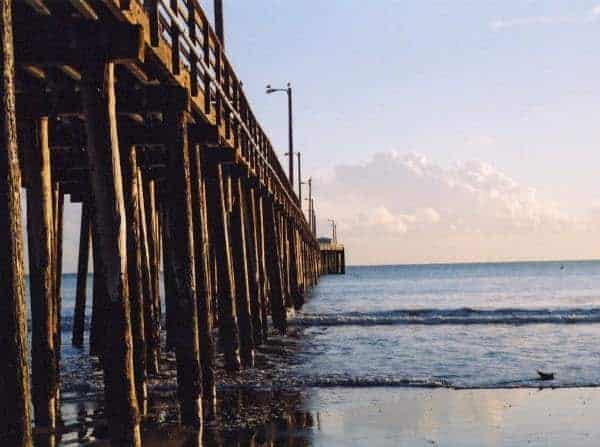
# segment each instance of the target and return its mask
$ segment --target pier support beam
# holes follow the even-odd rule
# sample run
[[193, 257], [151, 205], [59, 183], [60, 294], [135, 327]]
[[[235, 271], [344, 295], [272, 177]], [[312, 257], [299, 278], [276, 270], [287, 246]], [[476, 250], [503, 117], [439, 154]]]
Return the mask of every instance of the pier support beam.
[[146, 414], [147, 385], [146, 349], [142, 283], [143, 279], [142, 270], [142, 252], [139, 203], [136, 146], [122, 142], [121, 147], [121, 162], [125, 208], [127, 223], [127, 268], [130, 303], [133, 346], [134, 374], [138, 407], [142, 415]]
[[231, 256], [231, 250], [229, 238], [229, 218], [225, 200], [225, 193], [222, 168], [217, 157], [210, 154], [204, 164], [208, 210], [214, 213], [209, 220], [209, 234], [216, 264], [216, 286], [218, 314], [219, 341], [224, 353], [226, 370], [235, 371], [240, 368], [239, 337], [235, 296], [235, 286]]
[[0, 0], [0, 67], [2, 74], [0, 94], [1, 107], [0, 114], [0, 234], [4, 235], [5, 240], [0, 245], [0, 289], [2, 293], [0, 300], [0, 393], [2, 397], [0, 405], [0, 444], [24, 447], [31, 445], [31, 427], [29, 373], [27, 350], [27, 319], [24, 295], [25, 291], [24, 276], [20, 186], [21, 182], [18, 156], [15, 108], [14, 57], [11, 0]]
[[257, 347], [264, 342], [263, 331], [263, 324], [267, 323], [263, 320], [262, 307], [264, 296], [262, 284], [264, 280], [264, 272], [261, 272], [261, 264], [259, 260], [262, 254], [259, 252], [258, 235], [259, 226], [257, 219], [256, 193], [254, 188], [250, 185], [248, 179], [245, 179], [244, 186], [246, 221], [247, 219], [246, 232], [247, 253], [248, 267], [248, 280], [254, 342]]
[[90, 205], [87, 200], [82, 203], [80, 231], [78, 266], [76, 290], [76, 298], [73, 321], [72, 340], [72, 345], [76, 347], [82, 347], [84, 340], [85, 318], [85, 313], [87, 294], [87, 282], [89, 258], [90, 238]]
[[264, 218], [264, 225], [266, 252], [266, 264], [269, 277], [270, 291], [270, 307], [274, 326], [281, 334], [285, 334], [287, 330], [287, 318], [285, 306], [283, 286], [283, 276], [281, 268], [280, 243], [277, 232], [277, 224], [275, 215], [275, 205], [272, 198], [268, 198], [263, 210], [265, 215]]
[[240, 353], [243, 367], [250, 367], [254, 366], [254, 335], [253, 331], [248, 279], [248, 267], [246, 241], [246, 218], [242, 177], [243, 173], [237, 168], [228, 164], [227, 168], [231, 192], [230, 235], [236, 290], [236, 305], [238, 313], [238, 322], [240, 334]]
[[98, 243], [93, 250], [100, 255], [108, 299], [105, 337], [109, 349], [104, 350], [103, 359], [105, 390], [110, 435], [114, 445], [141, 446], [141, 437], [134, 376], [129, 294], [127, 280], [126, 225], [116, 115], [116, 103], [114, 87], [114, 63], [104, 63], [90, 66], [84, 74], [82, 85], [83, 104], [86, 117], [87, 150], [95, 209], [95, 225], [98, 230]]
[[56, 429], [58, 390], [58, 370], [56, 338], [56, 302], [55, 261], [53, 257], [56, 250], [54, 232], [54, 212], [48, 137], [48, 117], [40, 117], [24, 133], [27, 139], [25, 146], [28, 185], [27, 194], [27, 223], [29, 256], [32, 334], [32, 384], [35, 425], [52, 431]]
[[213, 336], [213, 320], [211, 272], [209, 254], [208, 221], [208, 212], [206, 204], [206, 197], [204, 176], [202, 167], [203, 163], [200, 144], [190, 144], [191, 184], [191, 195], [192, 199], [196, 284], [198, 315], [198, 328], [200, 351], [200, 358], [202, 370], [202, 397], [208, 414], [212, 416], [216, 402], [216, 391], [214, 374], [215, 350]]
[[177, 90], [182, 103], [172, 105], [166, 114], [165, 119], [171, 143], [168, 151], [167, 206], [169, 231], [168, 256], [174, 276], [177, 310], [177, 336], [176, 347], [178, 390], [182, 423], [197, 426], [202, 422], [201, 382], [202, 374], [200, 361], [194, 254], [193, 223], [191, 199], [190, 168], [188, 130], [188, 115], [183, 106], [183, 95], [188, 95], [185, 91]]

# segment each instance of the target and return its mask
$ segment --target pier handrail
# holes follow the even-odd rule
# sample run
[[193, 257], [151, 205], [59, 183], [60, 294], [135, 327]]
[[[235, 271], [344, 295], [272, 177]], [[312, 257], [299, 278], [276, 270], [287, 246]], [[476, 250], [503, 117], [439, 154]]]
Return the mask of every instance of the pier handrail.
[[151, 47], [159, 46], [159, 39], [169, 47], [171, 52], [172, 71], [175, 76], [180, 75], [183, 70], [188, 72], [190, 79], [189, 91], [197, 108], [217, 129], [224, 142], [235, 152], [236, 159], [240, 161], [266, 185], [271, 188], [276, 196], [282, 196], [289, 210], [296, 214], [306, 234], [311, 234], [309, 225], [299, 205], [297, 196], [286, 174], [266, 133], [258, 121], [248, 102], [241, 83], [234, 71], [214, 30], [197, 0], [138, 0], [137, 2], [145, 10], [149, 26]]

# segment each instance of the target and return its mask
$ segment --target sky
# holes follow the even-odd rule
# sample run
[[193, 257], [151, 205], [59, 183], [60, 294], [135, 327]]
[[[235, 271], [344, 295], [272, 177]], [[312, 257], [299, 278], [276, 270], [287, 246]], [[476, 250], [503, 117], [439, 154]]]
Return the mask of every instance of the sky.
[[[287, 113], [285, 95], [265, 95], [264, 85], [283, 86], [289, 81], [293, 84], [295, 148], [303, 153], [303, 175], [313, 177], [320, 234], [329, 233], [327, 218], [338, 220], [338, 237], [346, 246], [349, 264], [371, 264], [597, 258], [600, 254], [600, 192], [596, 173], [600, 164], [600, 128], [597, 124], [600, 101], [600, 0], [568, 0], [369, 0], [225, 0], [226, 52], [244, 86], [252, 107], [282, 158], [287, 148]], [[75, 271], [78, 218], [78, 206], [69, 206], [65, 217], [74, 235], [65, 235], [65, 271]], [[201, 2], [212, 16], [211, 0]]]

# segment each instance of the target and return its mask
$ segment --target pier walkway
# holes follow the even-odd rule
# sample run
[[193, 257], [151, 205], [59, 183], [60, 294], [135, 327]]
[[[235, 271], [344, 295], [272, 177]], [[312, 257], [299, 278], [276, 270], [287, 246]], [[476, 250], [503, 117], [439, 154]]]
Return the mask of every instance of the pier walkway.
[[[222, 17], [213, 30], [198, 0], [0, 0], [2, 94], [0, 159], [0, 321], [0, 445], [30, 445], [32, 424], [51, 431], [56, 429], [60, 404], [59, 386], [63, 210], [65, 198], [82, 204], [77, 295], [72, 344], [83, 347], [88, 259], [92, 255], [94, 277], [89, 350], [101, 359], [104, 375], [107, 419], [113, 445], [140, 445], [140, 418], [145, 412], [147, 377], [158, 372], [161, 315], [166, 317], [167, 348], [176, 352], [180, 422], [198, 427], [215, 402], [214, 351], [222, 351], [229, 372], [253, 366], [255, 348], [266, 340], [270, 326], [285, 334], [287, 309], [302, 307], [305, 295], [325, 270], [322, 253], [267, 135], [254, 115], [238, 79], [224, 51]], [[31, 370], [29, 364], [23, 244], [24, 221], [27, 229], [31, 301]], [[165, 306], [161, 308], [159, 276], [164, 274]], [[21, 187], [26, 188], [27, 214], [21, 212]]]

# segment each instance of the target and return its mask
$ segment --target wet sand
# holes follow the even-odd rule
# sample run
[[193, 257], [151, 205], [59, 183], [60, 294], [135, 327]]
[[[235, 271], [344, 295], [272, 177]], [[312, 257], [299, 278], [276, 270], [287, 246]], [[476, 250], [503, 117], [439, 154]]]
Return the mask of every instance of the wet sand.
[[[295, 355], [303, 334], [292, 332], [287, 338], [271, 337], [269, 343], [258, 350], [256, 359], [257, 367], [234, 375], [218, 370], [218, 400], [214, 417], [199, 431], [185, 429], [178, 424], [175, 361], [173, 353], [163, 353], [160, 375], [151, 379], [149, 385], [148, 415], [142, 421], [143, 445], [172, 447], [285, 445], [294, 446], [432, 446], [546, 446], [550, 445], [595, 446], [600, 438], [600, 388], [463, 390], [390, 387], [357, 387], [307, 388], [289, 381], [285, 369], [299, 360]], [[56, 438], [37, 432], [35, 446], [108, 446], [106, 419], [103, 414], [102, 377], [98, 362], [82, 351], [71, 348], [67, 340], [63, 339], [61, 387], [62, 393], [62, 428]]]

